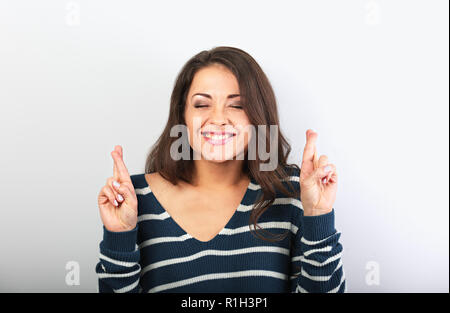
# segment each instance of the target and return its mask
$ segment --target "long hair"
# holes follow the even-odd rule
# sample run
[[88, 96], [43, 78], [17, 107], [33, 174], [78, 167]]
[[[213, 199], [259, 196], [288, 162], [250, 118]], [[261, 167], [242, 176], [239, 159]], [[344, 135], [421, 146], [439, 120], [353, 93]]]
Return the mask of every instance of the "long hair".
[[[223, 65], [234, 74], [238, 82], [243, 107], [252, 125], [262, 125], [266, 128], [265, 135], [266, 147], [270, 145], [269, 126], [275, 124], [278, 128], [277, 146], [278, 156], [278, 163], [276, 169], [272, 171], [259, 171], [259, 164], [266, 161], [260, 160], [257, 152], [255, 160], [248, 160], [248, 152], [245, 153], [243, 170], [245, 174], [249, 175], [262, 187], [260, 197], [256, 200], [249, 219], [249, 227], [252, 223], [255, 228], [272, 235], [273, 239], [265, 238], [255, 230], [255, 235], [260, 238], [272, 242], [282, 240], [289, 234], [289, 230], [282, 234], [275, 235], [261, 228], [257, 223], [258, 219], [273, 203], [278, 191], [291, 197], [299, 197], [288, 178], [289, 174], [285, 171], [287, 165], [300, 170], [297, 164], [287, 164], [288, 155], [292, 149], [280, 130], [276, 99], [271, 84], [263, 71], [256, 61], [249, 54], [242, 50], [234, 47], [221, 46], [202, 51], [189, 59], [178, 74], [171, 96], [168, 121], [161, 135], [152, 147], [145, 164], [145, 173], [157, 172], [175, 186], [179, 179], [188, 183], [192, 183], [193, 163], [193, 150], [189, 145], [190, 159], [173, 160], [170, 154], [170, 147], [178, 138], [169, 136], [173, 125], [186, 125], [184, 118], [184, 113], [187, 95], [196, 72], [205, 67], [217, 64]], [[286, 189], [281, 181], [286, 180], [292, 188]]]

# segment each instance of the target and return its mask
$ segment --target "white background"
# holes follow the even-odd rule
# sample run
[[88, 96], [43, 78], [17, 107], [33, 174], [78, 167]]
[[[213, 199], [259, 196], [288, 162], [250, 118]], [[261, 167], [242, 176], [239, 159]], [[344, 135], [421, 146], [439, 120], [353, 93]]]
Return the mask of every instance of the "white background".
[[[449, 292], [449, 137], [449, 4], [447, 0], [417, 1], [406, 0], [276, 1], [121, 1], [1, 0], [0, 5], [0, 197], [0, 291], [97, 292], [96, 270], [102, 227], [97, 205], [98, 192], [112, 172], [113, 163], [110, 153], [117, 143], [123, 146], [125, 164], [131, 174], [143, 173], [146, 155], [167, 122], [170, 96], [177, 73], [187, 60], [200, 51], [223, 45], [241, 48], [253, 56], [269, 77], [278, 99], [281, 127], [293, 148], [289, 161], [300, 164], [308, 127], [318, 132], [318, 153], [327, 155], [338, 170], [339, 184], [335, 205], [336, 229], [342, 233], [343, 261], [347, 282], [347, 292]], [[66, 264], [71, 261], [80, 264], [80, 285], [66, 285]], [[372, 284], [378, 266], [379, 283]]]

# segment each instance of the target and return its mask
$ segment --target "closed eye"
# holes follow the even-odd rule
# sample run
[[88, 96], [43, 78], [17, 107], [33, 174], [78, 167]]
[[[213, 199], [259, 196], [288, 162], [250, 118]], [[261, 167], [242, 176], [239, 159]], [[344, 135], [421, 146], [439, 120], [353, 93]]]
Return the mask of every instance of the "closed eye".
[[[194, 105], [195, 108], [200, 108], [207, 107], [210, 105]], [[243, 107], [241, 106], [231, 106], [232, 108], [243, 109]]]

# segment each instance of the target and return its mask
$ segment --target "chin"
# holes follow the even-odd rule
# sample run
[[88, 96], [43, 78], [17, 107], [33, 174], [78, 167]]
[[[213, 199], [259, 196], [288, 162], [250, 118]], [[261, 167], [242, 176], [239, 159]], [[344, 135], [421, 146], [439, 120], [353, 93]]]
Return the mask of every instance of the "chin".
[[207, 156], [202, 156], [203, 159], [210, 162], [217, 163], [223, 163], [228, 161], [232, 161], [235, 159], [233, 159], [234, 157], [227, 158], [225, 157]]

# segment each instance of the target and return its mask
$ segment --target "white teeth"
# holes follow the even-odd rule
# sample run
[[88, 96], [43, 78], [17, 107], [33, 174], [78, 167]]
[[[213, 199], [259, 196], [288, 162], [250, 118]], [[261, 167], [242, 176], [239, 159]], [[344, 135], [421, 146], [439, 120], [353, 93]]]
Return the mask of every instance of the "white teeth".
[[208, 138], [210, 138], [214, 140], [222, 140], [233, 136], [232, 134], [220, 135], [212, 135], [209, 133], [205, 133], [204, 136]]

